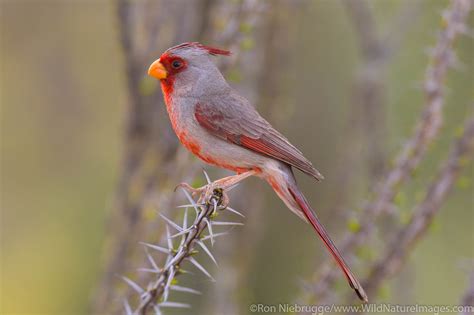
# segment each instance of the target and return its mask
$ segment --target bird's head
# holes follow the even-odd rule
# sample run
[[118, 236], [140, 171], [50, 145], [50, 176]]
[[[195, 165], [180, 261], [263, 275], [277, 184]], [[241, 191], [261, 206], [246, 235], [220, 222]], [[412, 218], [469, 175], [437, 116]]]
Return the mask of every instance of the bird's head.
[[200, 91], [209, 91], [209, 88], [219, 88], [227, 85], [216, 65], [212, 61], [210, 57], [218, 55], [230, 56], [230, 51], [224, 50], [203, 45], [196, 42], [187, 42], [170, 48], [163, 53], [158, 60], [154, 61], [150, 66], [148, 70], [149, 75], [161, 81], [163, 89], [166, 94], [170, 93], [174, 91], [178, 93], [196, 94]]

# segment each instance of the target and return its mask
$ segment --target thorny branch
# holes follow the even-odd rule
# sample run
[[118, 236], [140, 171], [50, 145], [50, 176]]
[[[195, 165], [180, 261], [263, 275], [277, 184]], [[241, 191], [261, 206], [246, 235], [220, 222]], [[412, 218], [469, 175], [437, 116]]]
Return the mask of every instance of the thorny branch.
[[[227, 2], [214, 0], [180, 1], [145, 1], [116, 0], [120, 42], [124, 52], [124, 62], [126, 69], [126, 83], [129, 96], [122, 168], [114, 205], [114, 212], [108, 223], [109, 236], [106, 242], [104, 275], [94, 294], [92, 307], [95, 312], [115, 314], [118, 310], [115, 303], [110, 303], [114, 295], [129, 295], [131, 291], [121, 292], [115, 275], [124, 273], [136, 261], [146, 259], [137, 253], [136, 241], [158, 230], [158, 220], [146, 221], [145, 216], [153, 206], [158, 205], [162, 208], [168, 210], [175, 200], [169, 193], [173, 184], [181, 177], [193, 178], [199, 163], [191, 160], [189, 155], [180, 150], [163, 110], [162, 97], [157, 86], [151, 86], [146, 77], [146, 69], [149, 64], [161, 51], [174, 44], [191, 40], [203, 40], [207, 32], [213, 44], [226, 47], [230, 42], [239, 44], [245, 38], [241, 34], [240, 24], [245, 23], [252, 28], [257, 26], [257, 17], [261, 10], [254, 10], [255, 7], [263, 7], [260, 1], [244, 0], [231, 4]], [[210, 13], [216, 8], [226, 8], [232, 20], [232, 27], [227, 27], [225, 31], [226, 36], [222, 40], [218, 38], [211, 23], [216, 17]], [[241, 58], [240, 49], [235, 49], [230, 66]], [[177, 20], [172, 18], [176, 14], [162, 14], [177, 11], [184, 18]], [[159, 233], [154, 233], [155, 240], [159, 238]], [[205, 14], [194, 14], [201, 11]], [[160, 37], [160, 44], [156, 41]]]
[[449, 157], [435, 178], [429, 186], [425, 198], [415, 209], [411, 219], [407, 225], [401, 229], [395, 236], [388, 247], [386, 253], [370, 268], [371, 272], [365, 281], [363, 281], [363, 286], [368, 294], [373, 294], [380, 285], [384, 279], [394, 274], [404, 262], [417, 242], [427, 230], [435, 215], [440, 209], [442, 204], [451, 190], [462, 168], [473, 158], [474, 142], [474, 116], [465, 123], [463, 135], [456, 142], [453, 146], [450, 152]]
[[[178, 291], [199, 294], [201, 293], [191, 288], [186, 288], [175, 284], [175, 277], [183, 273], [183, 262], [189, 262], [201, 271], [214, 282], [214, 279], [210, 274], [193, 256], [197, 253], [197, 249], [202, 249], [217, 266], [216, 260], [207, 246], [203, 241], [210, 240], [212, 246], [216, 237], [226, 234], [224, 233], [213, 233], [213, 226], [223, 226], [242, 225], [242, 223], [236, 222], [229, 222], [215, 221], [218, 211], [227, 210], [242, 216], [239, 212], [229, 207], [223, 208], [221, 204], [223, 200], [224, 192], [220, 189], [215, 189], [210, 197], [201, 204], [197, 204], [188, 193], [184, 191], [190, 203], [180, 207], [185, 209], [182, 226], [162, 215], [162, 217], [168, 225], [178, 232], [172, 236], [167, 225], [166, 232], [166, 239], [167, 247], [163, 247], [147, 243], [143, 243], [146, 247], [167, 255], [167, 259], [164, 267], [160, 269], [151, 255], [147, 251], [147, 255], [151, 268], [141, 268], [140, 270], [150, 273], [152, 277], [149, 281], [146, 290], [142, 289], [137, 283], [125, 277], [122, 278], [140, 295], [140, 301], [138, 306], [134, 312], [128, 302], [124, 302], [125, 310], [127, 315], [146, 315], [149, 311], [154, 310], [156, 314], [160, 314], [160, 308], [165, 307], [191, 307], [187, 304], [167, 301], [170, 291]], [[195, 218], [189, 226], [187, 209], [192, 207], [195, 211]], [[178, 247], [174, 249], [173, 238], [181, 236], [181, 240]], [[203, 235], [206, 230], [208, 235]]]
[[[398, 156], [394, 166], [388, 173], [377, 187], [375, 200], [369, 203], [363, 210], [360, 216], [360, 227], [358, 231], [349, 233], [344, 237], [340, 247], [342, 253], [353, 253], [373, 232], [373, 224], [376, 217], [389, 210], [400, 186], [408, 179], [424, 157], [430, 143], [434, 140], [438, 133], [442, 122], [442, 110], [444, 103], [444, 94], [445, 90], [444, 83], [447, 71], [455, 61], [453, 46], [456, 38], [461, 34], [466, 32], [466, 21], [473, 2], [467, 0], [452, 0], [448, 9], [443, 12], [443, 28], [438, 36], [436, 45], [432, 51], [432, 56], [425, 75], [424, 88], [426, 103], [413, 135], [404, 146]], [[316, 278], [317, 282], [312, 293], [321, 299], [329, 292], [329, 288], [337, 278], [338, 272], [327, 263]]]
[[[177, 143], [163, 114], [164, 106], [160, 106], [161, 94], [154, 88], [144, 89], [146, 76], [146, 67], [157, 47], [148, 45], [160, 33], [159, 22], [163, 16], [159, 16], [165, 7], [170, 9], [181, 4], [167, 2], [118, 0], [116, 4], [120, 41], [124, 54], [126, 89], [128, 94], [126, 124], [120, 177], [114, 200], [113, 210], [107, 223], [108, 235], [104, 250], [104, 273], [93, 297], [92, 312], [114, 314], [118, 312], [116, 305], [110, 302], [120, 289], [115, 274], [122, 274], [137, 256], [136, 241], [149, 230], [151, 224], [144, 219], [145, 213], [152, 203], [161, 198], [159, 192], [164, 191], [179, 178], [190, 174], [195, 164], [180, 157]], [[177, 30], [172, 36], [181, 36]], [[156, 5], [160, 5], [162, 10], [157, 10]], [[165, 204], [159, 200], [161, 205]]]

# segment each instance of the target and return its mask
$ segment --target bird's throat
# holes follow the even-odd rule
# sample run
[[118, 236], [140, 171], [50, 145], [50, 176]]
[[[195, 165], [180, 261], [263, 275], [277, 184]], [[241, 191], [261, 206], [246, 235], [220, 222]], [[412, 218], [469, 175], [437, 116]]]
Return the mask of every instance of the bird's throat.
[[174, 79], [175, 78], [168, 78], [164, 80], [161, 80], [161, 85], [164, 97], [165, 104], [173, 129], [178, 136], [179, 137], [181, 132], [178, 127], [178, 113], [179, 107], [174, 106], [173, 103], [174, 80]]
[[167, 106], [171, 106], [169, 105], [171, 102], [172, 94], [174, 90], [174, 78], [170, 77], [167, 78], [162, 80], [161, 81], [161, 85], [163, 93], [165, 100]]

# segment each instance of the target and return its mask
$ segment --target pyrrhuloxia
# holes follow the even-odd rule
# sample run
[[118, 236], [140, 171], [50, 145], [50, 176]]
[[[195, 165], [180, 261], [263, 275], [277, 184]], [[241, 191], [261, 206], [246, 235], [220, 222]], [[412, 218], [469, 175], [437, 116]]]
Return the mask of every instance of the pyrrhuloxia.
[[294, 145], [276, 130], [254, 109], [246, 99], [236, 93], [229, 85], [211, 59], [212, 55], [230, 55], [229, 51], [206, 46], [196, 42], [182, 44], [168, 49], [150, 67], [147, 73], [161, 81], [161, 85], [172, 126], [182, 144], [194, 154], [206, 162], [229, 170], [236, 171], [237, 175], [227, 177], [212, 183], [213, 187], [219, 186], [225, 188], [235, 184], [248, 176], [255, 175], [267, 181], [290, 210], [312, 225], [344, 273], [350, 285], [356, 292], [360, 299], [367, 302], [367, 297], [362, 287], [347, 265], [326, 231], [297, 185], [292, 169], [293, 166], [320, 181], [323, 177]]

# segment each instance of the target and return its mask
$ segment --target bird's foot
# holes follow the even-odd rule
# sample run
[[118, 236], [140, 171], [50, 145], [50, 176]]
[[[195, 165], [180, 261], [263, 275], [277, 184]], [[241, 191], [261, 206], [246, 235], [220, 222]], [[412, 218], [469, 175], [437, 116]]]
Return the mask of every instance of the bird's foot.
[[226, 208], [229, 203], [229, 198], [226, 192], [227, 187], [218, 181], [207, 184], [201, 187], [195, 188], [184, 182], [177, 185], [175, 191], [179, 186], [187, 191], [194, 197], [199, 196], [197, 203], [202, 204], [209, 202], [214, 195], [220, 200], [219, 204], [222, 208]]
[[249, 171], [239, 174], [222, 178], [213, 182], [208, 179], [208, 184], [204, 186], [198, 188], [194, 188], [187, 183], [183, 183], [179, 184], [176, 188], [180, 187], [190, 192], [193, 197], [199, 196], [198, 203], [201, 204], [210, 202], [210, 201], [214, 195], [219, 201], [219, 206], [225, 209], [229, 203], [229, 198], [227, 192], [237, 185], [241, 181], [246, 178], [257, 173], [255, 170], [249, 170]]

